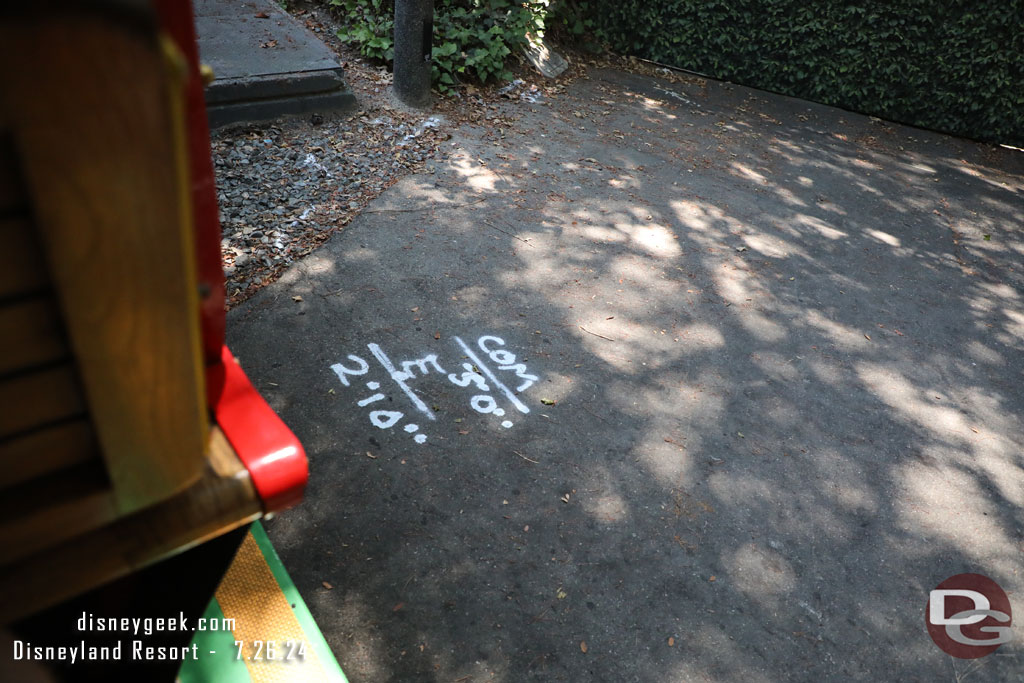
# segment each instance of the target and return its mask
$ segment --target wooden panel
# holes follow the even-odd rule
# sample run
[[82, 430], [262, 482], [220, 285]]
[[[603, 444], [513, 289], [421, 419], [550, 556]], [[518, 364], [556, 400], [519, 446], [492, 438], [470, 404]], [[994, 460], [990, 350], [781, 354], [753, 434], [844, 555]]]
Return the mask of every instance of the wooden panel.
[[0, 72], [0, 120], [7, 119], [22, 155], [24, 173], [48, 263], [82, 377], [88, 404], [123, 513], [136, 510], [179, 492], [201, 475], [208, 428], [202, 387], [198, 303], [180, 95], [181, 74], [169, 50], [141, 24], [120, 24], [81, 16], [71, 19], [51, 12], [41, 20], [10, 18], [0, 28], [0, 63], [19, 65]]
[[0, 567], [0, 624], [5, 624], [81, 593], [257, 519], [261, 516], [261, 505], [247, 472], [219, 430], [215, 428], [211, 434], [210, 458], [199, 481], [172, 498], [55, 547]]
[[100, 459], [95, 433], [91, 425], [84, 417], [25, 434], [17, 438], [0, 442], [0, 488], [8, 488], [55, 471], [94, 459]]
[[102, 461], [98, 459], [93, 463], [88, 463], [39, 478], [8, 491], [0, 499], [0, 564], [8, 563], [97, 528], [113, 520], [116, 514], [113, 494]]
[[26, 218], [0, 217], [0, 300], [39, 291], [47, 285], [47, 276], [37, 236]]
[[5, 131], [0, 133], [0, 215], [5, 215], [13, 211], [24, 208], [27, 204], [27, 200], [19, 173], [17, 157], [10, 137]]
[[45, 369], [11, 377], [0, 382], [0, 425], [0, 439], [72, 417], [82, 415], [86, 409], [81, 393], [81, 389], [73, 367], [69, 363]]
[[56, 303], [51, 297], [36, 296], [10, 302], [5, 305], [0, 302], [0, 375], [69, 358], [70, 351], [65, 340]]

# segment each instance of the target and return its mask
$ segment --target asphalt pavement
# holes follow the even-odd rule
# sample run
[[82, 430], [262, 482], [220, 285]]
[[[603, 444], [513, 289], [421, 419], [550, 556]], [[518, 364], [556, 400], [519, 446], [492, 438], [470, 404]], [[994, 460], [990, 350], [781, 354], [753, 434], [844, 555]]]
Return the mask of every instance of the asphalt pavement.
[[549, 102], [512, 99], [479, 125], [448, 125], [450, 159], [396, 184], [330, 241], [228, 316], [228, 342], [255, 383], [309, 449], [311, 481], [304, 504], [270, 521], [267, 531], [351, 681], [1018, 681], [1024, 678], [1021, 635], [982, 660], [956, 660], [939, 651], [924, 627], [928, 592], [953, 574], [976, 571], [997, 581], [1024, 616], [1024, 396], [1020, 375], [1024, 359], [1024, 165], [1020, 154], [736, 86], [692, 79], [677, 83], [611, 70], [595, 70]]

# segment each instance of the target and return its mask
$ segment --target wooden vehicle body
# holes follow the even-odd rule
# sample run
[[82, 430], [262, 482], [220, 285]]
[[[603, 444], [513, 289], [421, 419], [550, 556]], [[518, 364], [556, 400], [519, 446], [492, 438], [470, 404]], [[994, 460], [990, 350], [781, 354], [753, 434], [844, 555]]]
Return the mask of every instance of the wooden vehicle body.
[[0, 586], [0, 623], [9, 624], [213, 539], [300, 500], [308, 474], [303, 447], [255, 391], [224, 343], [224, 288], [214, 179], [190, 6], [173, 0], [37, 3], [0, 11], [0, 370]]

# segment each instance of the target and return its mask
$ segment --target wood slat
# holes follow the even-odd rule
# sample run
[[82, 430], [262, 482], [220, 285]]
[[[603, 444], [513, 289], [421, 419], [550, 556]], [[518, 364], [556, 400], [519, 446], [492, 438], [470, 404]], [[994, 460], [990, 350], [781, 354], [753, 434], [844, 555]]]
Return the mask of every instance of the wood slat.
[[0, 565], [11, 562], [100, 527], [116, 518], [116, 509], [114, 497], [102, 460], [97, 459], [93, 462], [62, 470], [21, 485], [0, 497]]
[[20, 175], [18, 159], [10, 136], [6, 130], [0, 133], [0, 215], [4, 215], [16, 210], [25, 208], [28, 202]]
[[69, 363], [7, 378], [0, 382], [0, 426], [0, 440], [56, 422], [84, 414], [86, 407], [82, 397], [81, 388], [73, 366]]
[[123, 513], [143, 508], [182, 490], [201, 475], [208, 429], [202, 385], [198, 301], [180, 93], [182, 82], [171, 50], [141, 26], [115, 23], [102, 18], [53, 14], [42, 20], [12, 18], [0, 25], [0, 63], [19, 65], [0, 71], [0, 120], [8, 120], [19, 151], [34, 214], [100, 443]]
[[83, 417], [22, 435], [17, 438], [0, 442], [0, 489], [6, 489], [59, 470], [100, 458], [95, 433], [90, 423]]
[[0, 302], [0, 376], [16, 371], [50, 363], [69, 358], [70, 352], [63, 331], [56, 302], [50, 297], [40, 295], [10, 302], [5, 305]]
[[5, 624], [55, 604], [257, 519], [262, 515], [261, 504], [246, 470], [218, 428], [211, 432], [210, 460], [205, 463], [202, 477], [188, 489], [163, 502], [61, 544], [0, 567], [0, 624]]
[[48, 284], [48, 280], [41, 249], [37, 236], [27, 218], [19, 217], [0, 217], [0, 271], [0, 300], [37, 292], [45, 288]]

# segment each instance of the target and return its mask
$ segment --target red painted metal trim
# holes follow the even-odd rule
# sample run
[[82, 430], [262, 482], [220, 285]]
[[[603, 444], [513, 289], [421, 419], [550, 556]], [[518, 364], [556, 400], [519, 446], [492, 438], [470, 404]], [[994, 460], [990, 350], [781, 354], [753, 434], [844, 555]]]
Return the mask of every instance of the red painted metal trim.
[[202, 345], [206, 364], [219, 363], [225, 336], [225, 281], [222, 267], [221, 248], [221, 227], [219, 221], [214, 171], [211, 155], [209, 131], [191, 2], [180, 0], [153, 0], [163, 32], [170, 36], [187, 61], [188, 71], [185, 87], [186, 120], [189, 167], [199, 286], [201, 294], [201, 319]]
[[199, 286], [202, 297], [200, 310], [203, 354], [206, 363], [207, 400], [216, 421], [248, 470], [266, 511], [280, 510], [300, 502], [308, 477], [308, 465], [303, 446], [256, 391], [225, 344], [225, 285], [220, 248], [221, 235], [208, 125], [191, 2], [179, 0], [152, 0], [162, 29], [171, 38], [187, 60], [188, 70], [185, 88], [187, 142]]
[[248, 470], [266, 511], [280, 510], [300, 502], [308, 477], [308, 464], [303, 447], [294, 435], [256, 391], [227, 346], [222, 346], [221, 363], [207, 367], [207, 384], [208, 402], [220, 427]]

